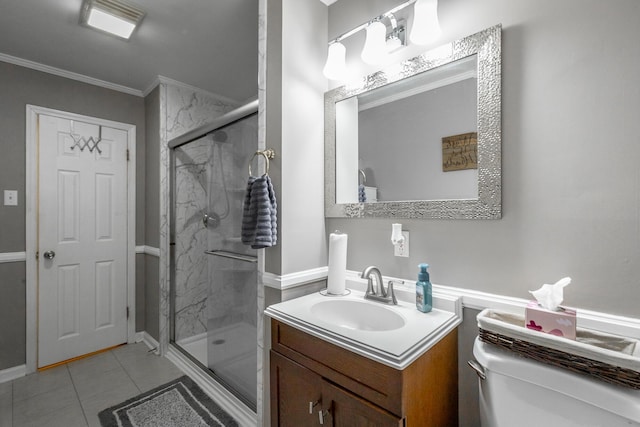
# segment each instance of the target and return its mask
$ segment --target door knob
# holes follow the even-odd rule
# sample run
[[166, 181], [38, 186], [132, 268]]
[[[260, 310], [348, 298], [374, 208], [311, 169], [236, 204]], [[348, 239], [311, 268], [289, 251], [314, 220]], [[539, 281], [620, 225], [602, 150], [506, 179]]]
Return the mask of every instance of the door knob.
[[54, 258], [55, 256], [55, 252], [53, 251], [47, 251], [43, 253], [44, 258], [50, 260]]

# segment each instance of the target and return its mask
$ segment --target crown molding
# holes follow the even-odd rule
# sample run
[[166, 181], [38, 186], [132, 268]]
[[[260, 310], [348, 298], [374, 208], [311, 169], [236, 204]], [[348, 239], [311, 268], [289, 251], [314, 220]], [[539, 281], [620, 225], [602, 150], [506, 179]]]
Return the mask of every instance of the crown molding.
[[35, 62], [5, 54], [0, 53], [0, 61], [51, 74], [89, 84], [120, 92], [135, 96], [142, 97], [144, 96], [142, 91], [121, 85], [94, 78], [88, 76]]
[[164, 84], [169, 85], [187, 90], [200, 93], [206, 95], [223, 103], [235, 107], [242, 105], [239, 101], [193, 86], [161, 75], [158, 75], [147, 88], [142, 93], [145, 97], [159, 85]]

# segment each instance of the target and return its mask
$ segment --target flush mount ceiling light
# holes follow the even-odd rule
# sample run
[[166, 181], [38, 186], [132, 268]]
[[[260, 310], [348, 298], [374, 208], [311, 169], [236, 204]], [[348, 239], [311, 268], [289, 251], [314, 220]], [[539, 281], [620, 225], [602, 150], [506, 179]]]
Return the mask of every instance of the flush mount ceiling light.
[[82, 6], [80, 18], [80, 23], [90, 27], [110, 34], [128, 40], [133, 32], [140, 23], [145, 14], [142, 10], [130, 3], [120, 0], [84, 0]]
[[[435, 40], [441, 33], [437, 15], [437, 0], [408, 0], [385, 13], [345, 33], [330, 41], [327, 60], [323, 72], [326, 77], [333, 80], [340, 80], [346, 77], [345, 54], [345, 47], [339, 42], [366, 28], [366, 38], [361, 57], [364, 62], [371, 65], [383, 63], [390, 53], [406, 45], [404, 22], [397, 21], [394, 14], [408, 6], [415, 3], [413, 24], [411, 34], [411, 41], [415, 44], [427, 44]], [[387, 27], [383, 20], [389, 20], [391, 28]]]

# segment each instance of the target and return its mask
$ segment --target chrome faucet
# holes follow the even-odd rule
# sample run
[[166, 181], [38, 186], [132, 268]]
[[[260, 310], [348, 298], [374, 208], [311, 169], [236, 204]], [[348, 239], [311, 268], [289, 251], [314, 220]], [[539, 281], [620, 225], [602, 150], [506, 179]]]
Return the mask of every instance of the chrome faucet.
[[[368, 279], [367, 289], [365, 293], [365, 298], [384, 303], [397, 305], [397, 299], [396, 299], [393, 287], [393, 282], [389, 280], [388, 288], [385, 290], [384, 284], [380, 270], [374, 266], [369, 266], [362, 271], [361, 278]], [[374, 287], [373, 280], [375, 277], [375, 285]]]

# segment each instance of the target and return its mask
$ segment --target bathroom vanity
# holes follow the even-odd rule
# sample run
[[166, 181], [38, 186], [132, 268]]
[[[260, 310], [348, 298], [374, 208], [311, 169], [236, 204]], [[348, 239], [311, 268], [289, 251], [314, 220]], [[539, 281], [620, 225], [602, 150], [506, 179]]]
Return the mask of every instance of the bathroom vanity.
[[361, 292], [355, 291], [347, 297], [327, 297], [317, 293], [271, 306], [265, 313], [271, 317], [270, 390], [272, 426], [420, 426], [453, 426], [458, 424], [457, 363], [457, 326], [460, 322], [459, 301], [452, 297], [434, 296], [434, 305], [447, 308], [436, 308], [430, 313], [419, 313], [411, 302], [400, 300], [397, 306], [365, 301]]

